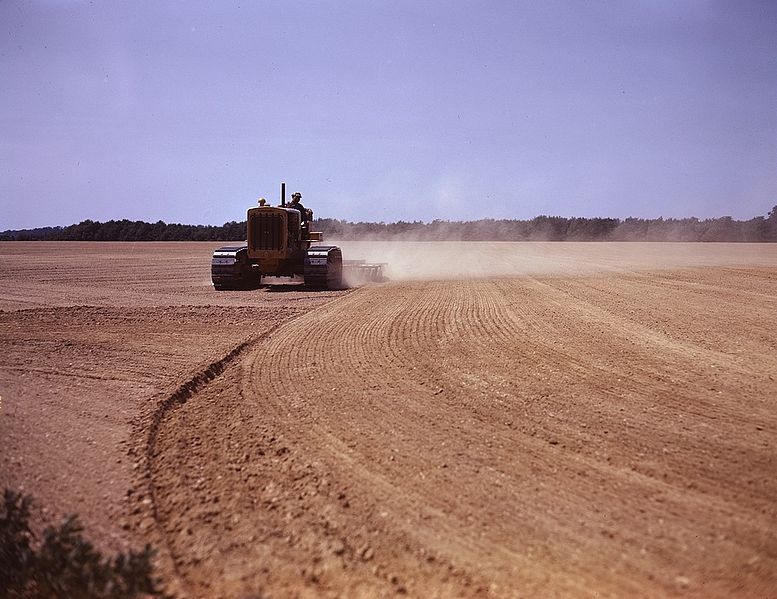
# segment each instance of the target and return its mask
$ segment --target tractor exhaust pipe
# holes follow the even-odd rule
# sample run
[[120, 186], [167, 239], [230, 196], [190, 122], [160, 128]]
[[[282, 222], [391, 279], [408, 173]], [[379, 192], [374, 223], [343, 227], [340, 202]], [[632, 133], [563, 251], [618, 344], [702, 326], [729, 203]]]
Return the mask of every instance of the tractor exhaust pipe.
[[285, 182], [281, 182], [281, 206], [285, 207], [286, 203], [286, 186]]

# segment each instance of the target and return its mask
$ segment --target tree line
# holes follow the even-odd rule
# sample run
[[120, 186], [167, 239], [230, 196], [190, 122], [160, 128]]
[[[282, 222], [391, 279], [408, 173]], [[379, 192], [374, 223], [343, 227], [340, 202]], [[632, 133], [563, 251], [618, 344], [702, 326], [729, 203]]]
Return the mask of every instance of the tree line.
[[[314, 228], [323, 232], [327, 237], [344, 240], [357, 240], [361, 239], [434, 241], [441, 240], [484, 241], [657, 241], [680, 242], [777, 242], [777, 205], [766, 215], [743, 221], [734, 220], [731, 216], [703, 220], [694, 217], [681, 219], [599, 218], [570, 218], [542, 215], [529, 220], [485, 219], [474, 221], [435, 220], [431, 222], [353, 222], [330, 218], [316, 219]], [[233, 241], [246, 239], [246, 222], [228, 222], [220, 226], [202, 225], [168, 224], [162, 221], [152, 223], [125, 220], [101, 222], [89, 220], [68, 226], [5, 231], [0, 234], [0, 241]]]
[[60, 226], [0, 232], [0, 241], [217, 241], [245, 239], [246, 222], [228, 222], [221, 226], [203, 225], [169, 224], [162, 221], [151, 223], [140, 221], [131, 221], [124, 219], [104, 222], [85, 220], [77, 224], [62, 227]]

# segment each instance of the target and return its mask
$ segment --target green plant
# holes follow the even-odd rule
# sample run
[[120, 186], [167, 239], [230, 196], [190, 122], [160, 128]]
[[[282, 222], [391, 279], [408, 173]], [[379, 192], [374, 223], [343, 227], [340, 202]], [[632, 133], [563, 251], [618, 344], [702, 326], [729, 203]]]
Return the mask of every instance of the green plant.
[[4, 493], [4, 509], [0, 516], [0, 597], [91, 599], [127, 599], [145, 596], [163, 596], [153, 576], [153, 551], [149, 544], [140, 552], [119, 553], [114, 557], [105, 557], [89, 542], [82, 537], [83, 529], [76, 516], [68, 516], [60, 526], [45, 528], [41, 542], [37, 543], [29, 524], [31, 499], [7, 488]]

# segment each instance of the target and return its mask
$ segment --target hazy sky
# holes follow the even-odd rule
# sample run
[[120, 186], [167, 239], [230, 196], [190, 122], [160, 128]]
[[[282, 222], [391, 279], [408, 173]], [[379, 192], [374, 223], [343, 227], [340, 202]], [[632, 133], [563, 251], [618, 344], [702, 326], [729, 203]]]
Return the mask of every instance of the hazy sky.
[[743, 219], [766, 214], [777, 202], [777, 2], [661, 0], [627, 1], [384, 1], [134, 1], [0, 0], [0, 230], [120, 218], [201, 224], [240, 220], [261, 195], [277, 201], [281, 180], [321, 217], [380, 221], [533, 217], [537, 215], [637, 217], [732, 216]]

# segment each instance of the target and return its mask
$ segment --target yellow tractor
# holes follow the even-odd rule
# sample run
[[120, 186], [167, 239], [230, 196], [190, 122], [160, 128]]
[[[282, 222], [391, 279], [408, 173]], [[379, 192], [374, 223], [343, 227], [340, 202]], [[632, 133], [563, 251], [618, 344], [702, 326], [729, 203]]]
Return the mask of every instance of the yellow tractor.
[[[213, 253], [211, 264], [212, 283], [216, 290], [259, 287], [263, 277], [287, 277], [302, 276], [306, 287], [333, 289], [343, 288], [343, 254], [338, 246], [311, 244], [323, 241], [322, 233], [309, 231], [313, 212], [307, 209], [304, 221], [300, 210], [286, 206], [285, 193], [285, 184], [281, 183], [281, 205], [277, 207], [266, 205], [250, 208], [247, 212], [246, 245], [221, 247]], [[346, 263], [346, 270], [359, 280], [382, 280], [382, 264], [368, 264], [356, 259]]]

